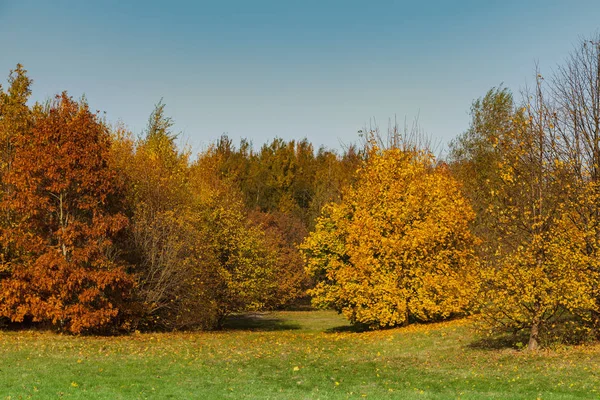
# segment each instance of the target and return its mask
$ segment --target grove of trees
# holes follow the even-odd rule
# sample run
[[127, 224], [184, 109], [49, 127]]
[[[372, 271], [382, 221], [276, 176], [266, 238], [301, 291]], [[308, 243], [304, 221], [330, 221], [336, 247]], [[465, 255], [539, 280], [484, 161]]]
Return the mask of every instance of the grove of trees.
[[305, 237], [322, 204], [337, 199], [362, 157], [352, 147], [340, 155], [322, 148], [316, 153], [310, 143], [276, 139], [256, 151], [244, 140], [238, 150], [226, 136], [195, 158], [185, 149], [178, 148], [172, 122], [161, 102], [156, 106], [141, 137], [135, 137], [122, 126], [110, 126], [96, 113], [91, 112], [85, 100], [75, 100], [64, 92], [46, 103], [28, 105], [32, 82], [21, 65], [10, 73], [6, 92], [0, 88], [0, 134], [1, 138], [0, 193], [0, 322], [40, 325], [75, 333], [152, 329], [219, 328], [227, 314], [284, 307], [306, 296], [305, 290], [313, 284], [304, 272], [303, 262], [297, 247]]
[[386, 139], [376, 130], [364, 133], [364, 144], [347, 146], [342, 152], [315, 148], [307, 141], [274, 139], [258, 148], [244, 139], [236, 146], [225, 134], [197, 156], [181, 146], [163, 102], [157, 104], [142, 135], [135, 136], [122, 125], [112, 126], [90, 109], [85, 99], [75, 100], [65, 92], [43, 103], [30, 104], [32, 81], [20, 64], [10, 73], [6, 89], [0, 87], [0, 324], [32, 324], [69, 332], [122, 332], [138, 329], [216, 329], [233, 313], [288, 307], [310, 296], [314, 306], [336, 309], [354, 323], [380, 328], [474, 314], [482, 330], [495, 334], [525, 335], [529, 350], [554, 340], [594, 340], [600, 333], [600, 36], [582, 40], [566, 62], [547, 78], [536, 70], [534, 87], [524, 89], [518, 99], [505, 87], [494, 88], [472, 104], [470, 128], [452, 141], [447, 159], [436, 159], [421, 136], [393, 130]]

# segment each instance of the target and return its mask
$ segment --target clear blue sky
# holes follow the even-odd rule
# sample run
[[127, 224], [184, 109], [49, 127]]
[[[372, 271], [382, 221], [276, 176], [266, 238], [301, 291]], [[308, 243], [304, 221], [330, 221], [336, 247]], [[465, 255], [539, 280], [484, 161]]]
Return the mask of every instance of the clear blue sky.
[[34, 100], [43, 100], [65, 89], [77, 98], [85, 94], [92, 107], [106, 112], [110, 121], [122, 120], [135, 133], [141, 132], [154, 105], [163, 97], [169, 114], [194, 150], [199, 150], [225, 132], [236, 140], [245, 136], [258, 145], [277, 136], [286, 139], [307, 137], [313, 144], [334, 147], [357, 140], [357, 132], [374, 116], [383, 128], [394, 114], [401, 120], [419, 115], [421, 127], [443, 144], [468, 127], [470, 102], [501, 82], [516, 92], [532, 78], [536, 60], [546, 74], [566, 57], [580, 36], [590, 36], [600, 28], [600, 0], [408, 1], [290, 1], [276, 0], [164, 1], [0, 0], [0, 71], [2, 82], [17, 62], [24, 64], [34, 81]]

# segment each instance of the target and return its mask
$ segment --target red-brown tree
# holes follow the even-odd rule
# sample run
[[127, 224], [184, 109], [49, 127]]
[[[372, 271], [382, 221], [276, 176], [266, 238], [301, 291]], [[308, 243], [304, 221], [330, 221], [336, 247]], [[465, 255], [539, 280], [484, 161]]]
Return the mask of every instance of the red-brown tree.
[[4, 262], [5, 277], [0, 282], [0, 316], [8, 317], [15, 322], [29, 321], [50, 323], [62, 329], [76, 333], [109, 325], [119, 313], [119, 303], [128, 291], [131, 281], [124, 265], [120, 263], [113, 246], [113, 241], [129, 220], [121, 212], [122, 191], [115, 174], [108, 163], [111, 139], [107, 128], [83, 101], [77, 102], [64, 93], [45, 106], [34, 105], [31, 130], [11, 138], [14, 151], [10, 170], [3, 176], [4, 184], [11, 189], [6, 191], [1, 203], [2, 210], [16, 216], [10, 226], [4, 228], [2, 238], [10, 238], [15, 251], [11, 260]]

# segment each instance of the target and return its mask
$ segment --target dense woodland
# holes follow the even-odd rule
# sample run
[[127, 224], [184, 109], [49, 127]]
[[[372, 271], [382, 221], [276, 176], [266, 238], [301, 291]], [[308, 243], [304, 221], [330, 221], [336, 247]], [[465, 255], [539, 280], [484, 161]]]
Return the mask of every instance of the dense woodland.
[[290, 307], [309, 296], [315, 306], [338, 310], [352, 321], [375, 329], [474, 314], [482, 330], [495, 334], [526, 335], [530, 350], [553, 341], [595, 341], [600, 332], [600, 44], [599, 36], [581, 41], [567, 60], [548, 78], [535, 71], [535, 85], [516, 95], [506, 88], [496, 87], [472, 104], [470, 128], [453, 141], [446, 159], [436, 159], [419, 131], [364, 132], [359, 142], [340, 151], [317, 148], [307, 141], [275, 139], [259, 148], [247, 140], [237, 144], [224, 135], [199, 155], [179, 146], [164, 104], [159, 103], [150, 116], [145, 131], [137, 137], [121, 125], [111, 126], [85, 102], [63, 93], [45, 103], [29, 104], [32, 81], [21, 64], [10, 72], [6, 87], [0, 90], [0, 324], [6, 326], [40, 326], [73, 333], [110, 333], [136, 330], [215, 329], [232, 313]]

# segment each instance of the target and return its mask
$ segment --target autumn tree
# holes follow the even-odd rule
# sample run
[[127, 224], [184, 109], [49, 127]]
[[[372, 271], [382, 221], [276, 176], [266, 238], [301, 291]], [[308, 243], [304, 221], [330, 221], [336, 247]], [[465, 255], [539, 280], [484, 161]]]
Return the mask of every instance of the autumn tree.
[[[556, 144], [555, 157], [568, 166], [571, 179], [568, 196], [569, 203], [573, 206], [575, 214], [572, 219], [579, 233], [585, 240], [584, 254], [591, 260], [600, 259], [600, 33], [588, 38], [582, 38], [564, 64], [559, 66], [556, 71], [545, 84], [546, 106], [553, 109], [546, 132]], [[595, 306], [588, 311], [595, 333], [600, 336], [600, 281], [596, 280], [591, 289], [596, 302]], [[599, 278], [600, 271], [596, 262], [590, 262], [588, 266], [588, 275]]]
[[319, 149], [315, 158], [315, 174], [312, 180], [314, 188], [312, 197], [307, 212], [307, 228], [312, 231], [315, 227], [316, 221], [323, 207], [330, 202], [336, 202], [340, 201], [343, 191], [346, 187], [351, 185], [356, 180], [356, 172], [362, 164], [364, 152], [358, 150], [355, 145], [350, 145], [340, 154], [324, 148]]
[[[492, 221], [488, 220], [489, 215], [486, 211], [493, 200], [491, 189], [500, 184], [500, 172], [498, 168], [498, 163], [502, 157], [502, 149], [497, 145], [499, 140], [507, 135], [514, 127], [514, 119], [519, 112], [515, 106], [512, 93], [506, 88], [499, 87], [490, 89], [485, 96], [473, 102], [471, 109], [471, 121], [469, 129], [452, 141], [450, 145], [450, 153], [448, 159], [450, 169], [454, 177], [461, 182], [463, 192], [472, 205], [476, 215], [473, 225], [473, 232], [480, 238], [487, 242], [495, 240], [495, 231], [490, 228]], [[478, 245], [479, 257], [487, 257], [491, 255]]]
[[353, 322], [365, 323], [373, 328], [405, 324], [416, 320], [430, 321], [465, 312], [471, 303], [477, 284], [473, 247], [475, 240], [469, 230], [469, 223], [474, 216], [457, 183], [443, 166], [437, 166], [429, 152], [396, 148], [381, 150], [373, 144], [367, 160], [359, 173], [356, 184], [344, 191], [341, 203], [332, 203], [325, 207], [314, 231], [301, 246], [306, 260], [308, 274], [316, 280], [316, 286], [311, 292], [315, 306], [331, 307], [341, 312]]
[[264, 233], [264, 244], [269, 251], [269, 255], [273, 258], [273, 262], [275, 285], [275, 293], [267, 304], [271, 308], [277, 308], [286, 306], [299, 299], [306, 297], [306, 290], [312, 286], [312, 281], [304, 272], [304, 262], [297, 246], [304, 240], [308, 233], [302, 221], [291, 213], [275, 212], [268, 213], [254, 210], [249, 213], [249, 220], [251, 224], [261, 229]]
[[[31, 131], [31, 109], [26, 105], [31, 93], [30, 87], [32, 82], [22, 65], [18, 64], [15, 70], [11, 71], [8, 81], [9, 85], [5, 93], [0, 85], [0, 197], [2, 198], [12, 190], [4, 178], [11, 169], [14, 153], [14, 142], [16, 137], [26, 135]], [[5, 236], [0, 239], [2, 245], [0, 256], [6, 268], [13, 254], [14, 249], [11, 236]], [[4, 229], [10, 227], [14, 220], [14, 215], [9, 209], [3, 209], [0, 218], [0, 231], [3, 235], [9, 233]], [[0, 278], [2, 275], [2, 269], [0, 269]]]
[[488, 327], [498, 330], [528, 333], [528, 350], [538, 349], [543, 337], [569, 316], [579, 315], [593, 307], [592, 284], [596, 277], [589, 273], [588, 265], [596, 262], [586, 254], [585, 232], [577, 229], [575, 222], [578, 218], [569, 197], [572, 186], [571, 165], [557, 157], [557, 141], [549, 132], [553, 129], [553, 110], [549, 108], [542, 89], [542, 77], [538, 73], [535, 91], [526, 95], [526, 104], [521, 110], [513, 112], [508, 125], [497, 134], [486, 138], [486, 145], [497, 149], [489, 167], [495, 178], [480, 182], [480, 191], [487, 192], [488, 202], [484, 220], [490, 233], [481, 248], [488, 254], [482, 266], [482, 318]]
[[136, 141], [122, 128], [116, 130], [112, 153], [114, 162], [127, 186], [127, 207], [131, 216], [131, 223], [127, 232], [127, 240], [123, 244], [123, 251], [132, 265], [136, 283], [134, 297], [140, 310], [135, 311], [139, 327], [148, 327], [172, 329], [184, 325], [180, 317], [182, 307], [192, 281], [190, 269], [194, 263], [194, 248], [198, 239], [190, 222], [192, 218], [190, 209], [191, 197], [188, 186], [189, 165], [187, 152], [178, 150], [176, 136], [172, 131], [173, 122], [165, 113], [165, 103], [159, 102], [150, 116], [143, 136]]
[[116, 184], [115, 173], [108, 165], [110, 138], [107, 128], [89, 109], [85, 102], [76, 102], [64, 93], [46, 106], [34, 106], [30, 131], [16, 135], [11, 139], [13, 151], [10, 168], [2, 178], [4, 186], [10, 188], [3, 193], [1, 205], [3, 212], [13, 214], [14, 222], [8, 227], [3, 227], [3, 240], [5, 247], [8, 237], [15, 250], [10, 260], [3, 262], [2, 269], [9, 273], [0, 283], [0, 314], [16, 322], [21, 322], [27, 319], [36, 322], [46, 322], [75, 333], [107, 326], [117, 318], [122, 298], [127, 295], [131, 282], [124, 265], [114, 252], [113, 238], [127, 225], [127, 217], [121, 213], [122, 187]]
[[194, 290], [192, 301], [205, 315], [207, 327], [221, 327], [225, 317], [232, 313], [265, 309], [277, 304], [278, 285], [277, 266], [277, 257], [272, 246], [269, 246], [262, 227], [251, 223], [247, 215], [241, 192], [227, 180], [219, 178], [218, 165], [212, 157], [200, 157], [192, 166], [190, 179], [196, 219], [196, 225], [200, 239], [197, 244], [198, 256], [194, 276]]
[[564, 64], [547, 81], [536, 70], [536, 86], [534, 92], [526, 91], [522, 109], [512, 111], [499, 92], [479, 103], [489, 111], [483, 114], [490, 123], [482, 124], [475, 113], [472, 126], [482, 126], [486, 129], [471, 130], [456, 142], [453, 169], [475, 199], [483, 199], [478, 210], [477, 233], [483, 233], [484, 245], [479, 247], [486, 256], [483, 271], [487, 275], [484, 286], [485, 299], [482, 316], [491, 328], [527, 332], [529, 336], [528, 348], [535, 350], [545, 338], [565, 328], [566, 323], [582, 332], [590, 326], [597, 331], [600, 319], [598, 251], [600, 240], [599, 217], [600, 113], [600, 89], [599, 84], [600, 40], [597, 35], [590, 40], [582, 40]]
[[315, 219], [323, 205], [339, 198], [341, 188], [350, 182], [362, 158], [362, 154], [352, 144], [341, 154], [321, 147], [317, 152], [306, 139], [286, 141], [277, 138], [262, 146], [258, 151], [253, 149], [250, 142], [243, 140], [237, 148], [225, 134], [216, 143], [210, 152], [215, 161], [219, 163], [219, 171], [222, 176], [232, 180], [244, 195], [244, 201], [247, 207], [269, 213], [285, 213], [301, 219], [307, 228], [313, 227]]

